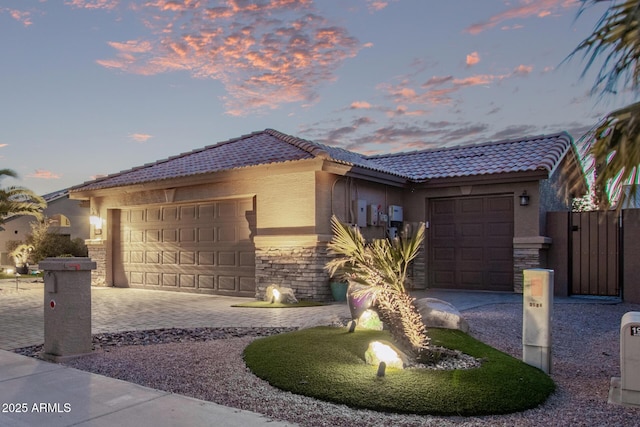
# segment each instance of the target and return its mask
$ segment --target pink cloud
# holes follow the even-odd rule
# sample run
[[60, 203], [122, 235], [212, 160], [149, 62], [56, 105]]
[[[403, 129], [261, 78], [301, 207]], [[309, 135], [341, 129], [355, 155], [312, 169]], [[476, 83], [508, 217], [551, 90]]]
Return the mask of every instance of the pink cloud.
[[152, 135], [140, 133], [132, 133], [134, 134], [130, 134], [127, 136], [136, 142], [143, 143], [147, 141], [151, 138], [152, 138]]
[[496, 80], [502, 80], [509, 75], [475, 75], [469, 77], [458, 79], [454, 79], [452, 82], [455, 88], [456, 87], [474, 86], [481, 85], [488, 85]]
[[118, 0], [65, 0], [64, 4], [75, 8], [92, 9], [115, 9], [119, 5], [120, 1]]
[[0, 13], [7, 13], [15, 20], [19, 22], [26, 27], [27, 27], [33, 24], [31, 17], [31, 12], [14, 9], [8, 9], [0, 8]]
[[371, 12], [376, 12], [381, 10], [387, 7], [389, 2], [385, 1], [373, 0], [368, 0], [367, 3], [368, 3], [368, 7]]
[[422, 87], [424, 88], [432, 86], [438, 86], [450, 81], [453, 80], [453, 76], [449, 75], [450, 76], [435, 76], [431, 77], [428, 81], [423, 84]]
[[195, 77], [219, 80], [225, 87], [227, 94], [223, 99], [230, 115], [242, 115], [252, 110], [277, 108], [284, 103], [297, 102], [311, 103], [317, 99], [317, 86], [335, 80], [334, 70], [345, 60], [356, 55], [363, 46], [342, 27], [336, 26], [323, 17], [316, 14], [311, 0], [270, 0], [259, 2], [228, 0], [220, 2], [221, 6], [208, 9], [208, 3], [196, 0], [174, 1], [157, 0], [144, 3], [139, 12], [152, 16], [145, 20], [158, 38], [123, 42], [111, 42], [110, 46], [116, 50], [115, 58], [96, 61], [102, 66], [136, 74], [149, 75], [185, 69]]
[[59, 179], [63, 176], [54, 173], [50, 171], [40, 169], [36, 169], [32, 174], [27, 175], [28, 178], [46, 179], [48, 180], [55, 179]]
[[478, 53], [479, 52], [473, 52], [467, 55], [466, 56], [466, 64], [467, 66], [471, 66], [475, 65], [480, 62], [480, 57]]
[[504, 31], [515, 30], [524, 28], [524, 26], [520, 24], [513, 24], [515, 25], [507, 26], [502, 26], [500, 29]]
[[466, 28], [465, 32], [475, 35], [481, 32], [494, 27], [503, 22], [514, 19], [520, 19], [532, 17], [544, 18], [556, 13], [562, 9], [577, 7], [580, 3], [576, 0], [538, 0], [534, 1], [528, 0], [520, 0], [520, 5], [512, 7], [498, 14], [491, 16], [488, 20], [474, 24]]
[[353, 109], [369, 109], [371, 108], [371, 104], [365, 101], [355, 101], [351, 103], [350, 108]]
[[423, 109], [411, 110], [406, 106], [404, 105], [398, 105], [394, 111], [391, 111], [387, 114], [390, 116], [420, 116], [427, 115], [429, 111]]
[[514, 69], [513, 74], [513, 75], [518, 76], [526, 76], [532, 72], [533, 70], [533, 66], [526, 66], [521, 64]]
[[[399, 84], [380, 84], [377, 89], [384, 91], [398, 104], [398, 108], [394, 111], [389, 111], [387, 115], [404, 114], [406, 109], [405, 105], [446, 105], [452, 103], [454, 94], [467, 87], [480, 86], [490, 87], [490, 85], [514, 77], [522, 77], [526, 76], [532, 72], [533, 66], [519, 65], [512, 72], [503, 74], [477, 74], [466, 77], [457, 78], [452, 76], [433, 76], [418, 88], [415, 87], [410, 79], [405, 78]], [[427, 114], [425, 110], [417, 110], [412, 114], [417, 115]], [[410, 115], [407, 109], [406, 114]]]

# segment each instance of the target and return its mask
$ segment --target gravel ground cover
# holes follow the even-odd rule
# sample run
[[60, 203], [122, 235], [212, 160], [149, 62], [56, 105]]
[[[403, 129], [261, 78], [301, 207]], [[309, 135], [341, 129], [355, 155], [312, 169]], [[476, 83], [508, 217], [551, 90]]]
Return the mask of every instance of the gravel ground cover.
[[[100, 349], [92, 355], [67, 362], [69, 366], [151, 387], [264, 414], [272, 418], [307, 426], [591, 426], [637, 426], [640, 418], [640, 409], [607, 404], [610, 378], [620, 374], [619, 359], [619, 337], [620, 319], [626, 311], [640, 311], [640, 304], [555, 304], [554, 309], [553, 334], [553, 362], [552, 377], [557, 385], [557, 390], [544, 405], [532, 410], [508, 415], [475, 417], [441, 417], [389, 414], [349, 408], [278, 390], [251, 374], [243, 362], [242, 351], [255, 337], [286, 331], [287, 328], [251, 330], [240, 328], [150, 331], [99, 336]], [[482, 341], [520, 359], [522, 350], [522, 304], [495, 304], [463, 312], [471, 327], [471, 334]], [[19, 352], [32, 355], [38, 348], [29, 348]]]

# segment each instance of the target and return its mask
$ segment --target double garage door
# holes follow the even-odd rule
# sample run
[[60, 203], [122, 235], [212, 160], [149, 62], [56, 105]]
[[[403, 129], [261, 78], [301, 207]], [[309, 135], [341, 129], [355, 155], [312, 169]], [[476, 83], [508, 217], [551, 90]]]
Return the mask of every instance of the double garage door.
[[428, 252], [429, 280], [430, 287], [452, 289], [504, 291], [513, 291], [513, 196], [496, 195], [496, 196], [433, 199], [429, 201], [430, 225]]
[[253, 199], [245, 199], [134, 208], [114, 212], [113, 219], [114, 240], [113, 253], [113, 277], [115, 286], [191, 291], [238, 296], [255, 296], [255, 249], [252, 238], [252, 232], [255, 228], [255, 213]]

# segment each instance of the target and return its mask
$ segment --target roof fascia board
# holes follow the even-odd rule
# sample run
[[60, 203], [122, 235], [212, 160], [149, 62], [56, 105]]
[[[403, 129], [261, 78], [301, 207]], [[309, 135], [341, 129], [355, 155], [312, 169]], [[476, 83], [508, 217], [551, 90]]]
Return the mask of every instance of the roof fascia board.
[[499, 174], [452, 177], [431, 179], [417, 184], [417, 186], [430, 188], [437, 187], [458, 186], [462, 185], [495, 184], [516, 183], [526, 181], [549, 179], [549, 173], [545, 168], [541, 170], [522, 172]]
[[342, 164], [327, 160], [323, 163], [322, 171], [338, 175], [389, 185], [397, 187], [406, 187], [408, 180], [405, 178], [363, 168], [358, 166]]

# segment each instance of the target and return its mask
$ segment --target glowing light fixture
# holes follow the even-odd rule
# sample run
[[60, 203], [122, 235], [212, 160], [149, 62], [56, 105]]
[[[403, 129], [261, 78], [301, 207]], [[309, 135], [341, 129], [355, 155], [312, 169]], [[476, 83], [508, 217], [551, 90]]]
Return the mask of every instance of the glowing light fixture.
[[97, 236], [98, 235], [102, 234], [102, 219], [96, 212], [93, 208], [90, 216], [90, 223], [94, 228], [94, 232]]
[[520, 205], [523, 206], [528, 206], [529, 204], [530, 196], [528, 195], [526, 190], [524, 190], [522, 194], [518, 197], [520, 197]]
[[365, 357], [365, 358], [369, 364], [378, 365], [380, 370], [380, 364], [384, 363], [386, 367], [401, 369], [403, 369], [404, 364], [397, 351], [388, 345], [378, 341], [374, 341], [369, 344], [369, 348]]
[[274, 303], [279, 303], [281, 300], [281, 294], [278, 289], [273, 288], [273, 297], [271, 302]]

